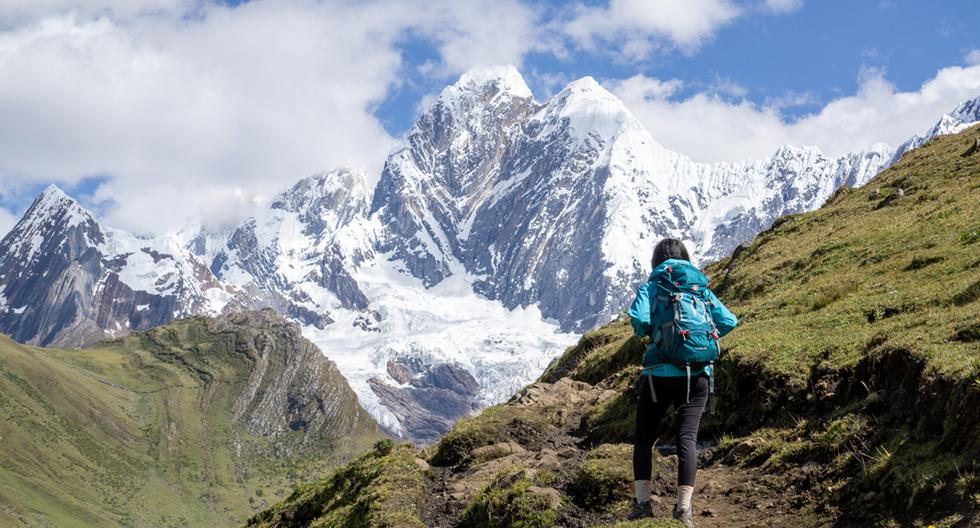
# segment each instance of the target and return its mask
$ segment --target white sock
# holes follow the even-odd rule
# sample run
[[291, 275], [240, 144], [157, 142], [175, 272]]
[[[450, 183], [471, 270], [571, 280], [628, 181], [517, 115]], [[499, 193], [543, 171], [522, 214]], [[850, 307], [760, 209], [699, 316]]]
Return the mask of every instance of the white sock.
[[694, 488], [693, 486], [687, 486], [683, 485], [678, 487], [678, 491], [677, 506], [679, 510], [690, 509]]
[[638, 480], [634, 482], [636, 502], [640, 503], [650, 500], [651, 494], [650, 480]]

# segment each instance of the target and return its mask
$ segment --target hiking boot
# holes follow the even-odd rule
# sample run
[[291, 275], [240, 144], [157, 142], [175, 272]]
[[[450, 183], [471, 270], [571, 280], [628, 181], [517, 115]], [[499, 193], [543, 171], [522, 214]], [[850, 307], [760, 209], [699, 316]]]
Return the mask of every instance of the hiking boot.
[[654, 516], [651, 502], [648, 500], [638, 503], [634, 497], [631, 510], [627, 518], [629, 520], [634, 520], [646, 518], [651, 518]]
[[689, 508], [680, 509], [676, 504], [672, 515], [673, 519], [678, 520], [682, 522], [686, 528], [694, 528], [692, 513], [691, 509]]

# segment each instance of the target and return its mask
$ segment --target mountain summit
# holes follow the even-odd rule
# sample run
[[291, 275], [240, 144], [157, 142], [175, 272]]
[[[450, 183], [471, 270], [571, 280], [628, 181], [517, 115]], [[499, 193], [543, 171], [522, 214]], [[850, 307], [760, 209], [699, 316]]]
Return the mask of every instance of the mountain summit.
[[582, 331], [613, 319], [647, 274], [652, 247], [665, 235], [687, 240], [699, 261], [716, 261], [769, 226], [780, 216], [817, 209], [842, 186], [860, 186], [926, 139], [959, 130], [980, 119], [977, 100], [962, 103], [922, 137], [917, 136], [895, 151], [883, 144], [831, 159], [813, 147], [784, 146], [764, 159], [703, 164], [662, 147], [618, 99], [590, 77], [574, 81], [546, 102], [536, 101], [515, 67], [474, 69], [443, 90], [387, 159], [376, 187], [369, 189], [367, 175], [341, 168], [299, 181], [229, 233], [201, 232], [185, 245], [173, 238], [143, 239], [103, 226], [61, 192], [48, 188], [0, 245], [0, 328], [22, 342], [76, 345], [162, 323], [181, 316], [270, 307], [298, 322], [349, 379], [361, 402], [388, 430], [426, 442], [434, 439], [458, 417], [507, 398], [533, 378]]
[[188, 257], [190, 253], [173, 239], [145, 239], [101, 225], [90, 212], [53, 184], [39, 195], [20, 221], [0, 243], [0, 329], [18, 341], [44, 345], [53, 344], [72, 346], [88, 344], [105, 337], [160, 325], [183, 315], [219, 312], [226, 292], [204, 265]]

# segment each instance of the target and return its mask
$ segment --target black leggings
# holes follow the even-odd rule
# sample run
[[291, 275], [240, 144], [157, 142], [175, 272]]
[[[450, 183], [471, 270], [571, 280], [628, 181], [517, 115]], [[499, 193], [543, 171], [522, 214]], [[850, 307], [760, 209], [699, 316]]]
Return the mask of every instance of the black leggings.
[[[670, 404], [674, 404], [676, 411], [676, 442], [678, 458], [678, 485], [694, 485], [697, 466], [696, 442], [701, 417], [708, 399], [709, 383], [707, 376], [700, 375], [690, 380], [690, 400], [687, 401], [687, 377], [655, 377], [642, 375], [638, 381], [640, 385], [639, 398], [637, 409], [633, 457], [634, 480], [650, 480], [652, 468], [652, 450], [659, 426]], [[651, 397], [650, 383], [651, 377], [658, 402], [654, 403]]]

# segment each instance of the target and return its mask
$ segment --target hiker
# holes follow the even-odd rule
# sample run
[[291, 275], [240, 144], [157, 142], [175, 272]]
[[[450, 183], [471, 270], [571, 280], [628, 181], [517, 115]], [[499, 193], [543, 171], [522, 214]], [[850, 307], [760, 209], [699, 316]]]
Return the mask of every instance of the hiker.
[[688, 527], [693, 527], [691, 504], [697, 466], [696, 442], [701, 417], [714, 386], [714, 363], [720, 350], [717, 340], [737, 326], [737, 319], [708, 288], [708, 279], [691, 261], [687, 250], [680, 240], [666, 238], [656, 245], [652, 260], [653, 270], [647, 282], [639, 288], [629, 311], [630, 320], [636, 335], [653, 337], [642, 359], [643, 370], [639, 379], [639, 396], [636, 418], [633, 458], [635, 497], [629, 519], [652, 517], [651, 492], [652, 450], [659, 426], [669, 406], [674, 404], [676, 430], [675, 435], [678, 459], [677, 499], [672, 518], [680, 520]]

